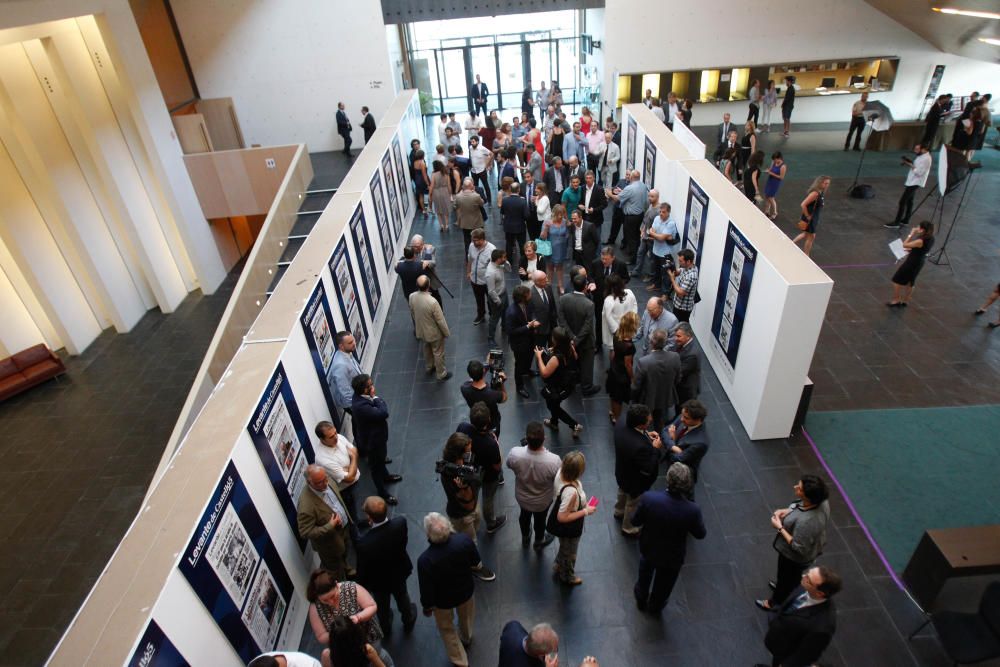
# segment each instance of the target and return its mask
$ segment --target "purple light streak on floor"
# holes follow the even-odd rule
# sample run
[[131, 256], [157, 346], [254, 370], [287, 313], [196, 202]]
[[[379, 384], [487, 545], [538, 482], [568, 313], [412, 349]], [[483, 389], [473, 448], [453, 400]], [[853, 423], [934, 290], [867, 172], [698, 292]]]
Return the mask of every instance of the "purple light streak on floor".
[[906, 588], [890, 565], [886, 557], [872, 536], [867, 526], [849, 497], [823, 457], [815, 443], [803, 426], [802, 432], [826, 472], [842, 496], [845, 502], [892, 579], [903, 592], [908, 594]]

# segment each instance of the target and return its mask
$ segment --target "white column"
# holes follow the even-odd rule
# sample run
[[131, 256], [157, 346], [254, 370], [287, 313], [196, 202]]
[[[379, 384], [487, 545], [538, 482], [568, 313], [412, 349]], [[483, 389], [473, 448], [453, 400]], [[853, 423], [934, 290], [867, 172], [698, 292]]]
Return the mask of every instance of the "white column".
[[126, 4], [98, 16], [86, 16], [76, 19], [107, 93], [133, 155], [142, 157], [136, 163], [148, 191], [152, 196], [152, 203], [172, 253], [190, 290], [200, 285], [203, 292], [212, 293], [225, 278], [226, 272], [208, 224], [203, 215], [183, 160], [183, 156], [133, 16]]
[[[70, 354], [79, 354], [101, 333], [102, 327], [48, 229], [40, 213], [12, 161], [6, 149], [0, 151], [0, 237], [54, 329]], [[0, 127], [6, 126], [4, 119], [0, 118]]]

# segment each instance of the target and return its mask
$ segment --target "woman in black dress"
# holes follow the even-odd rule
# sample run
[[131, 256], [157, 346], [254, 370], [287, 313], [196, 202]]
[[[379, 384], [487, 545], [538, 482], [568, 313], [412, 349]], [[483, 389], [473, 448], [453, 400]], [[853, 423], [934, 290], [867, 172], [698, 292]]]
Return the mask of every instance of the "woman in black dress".
[[903, 243], [903, 247], [909, 251], [903, 262], [893, 276], [893, 299], [886, 305], [890, 307], [906, 307], [917, 278], [924, 264], [926, 256], [934, 245], [934, 225], [930, 222], [926, 221], [920, 223], [918, 227], [912, 228]]
[[761, 167], [766, 154], [762, 151], [758, 150], [751, 155], [743, 174], [743, 189], [744, 193], [748, 199], [758, 205], [763, 202], [763, 198], [760, 193], [760, 180]]
[[578, 375], [577, 357], [569, 335], [563, 327], [557, 327], [552, 330], [549, 350], [535, 346], [535, 355], [539, 372], [544, 384], [541, 394], [550, 412], [550, 417], [543, 420], [545, 425], [554, 431], [558, 431], [560, 420], [571, 426], [573, 438], [578, 438], [584, 428], [562, 408], [561, 403], [573, 393]]
[[819, 176], [813, 182], [806, 197], [800, 206], [802, 212], [798, 226], [801, 231], [792, 241], [796, 244], [803, 240], [803, 252], [809, 257], [820, 221], [822, 210], [825, 204], [825, 193], [831, 184], [831, 176]]
[[615, 424], [620, 415], [623, 403], [629, 402], [633, 373], [633, 362], [636, 349], [633, 340], [638, 330], [639, 324], [638, 313], [629, 310], [621, 318], [618, 329], [615, 333], [606, 386], [607, 391], [610, 397], [610, 407], [609, 416], [611, 423]]

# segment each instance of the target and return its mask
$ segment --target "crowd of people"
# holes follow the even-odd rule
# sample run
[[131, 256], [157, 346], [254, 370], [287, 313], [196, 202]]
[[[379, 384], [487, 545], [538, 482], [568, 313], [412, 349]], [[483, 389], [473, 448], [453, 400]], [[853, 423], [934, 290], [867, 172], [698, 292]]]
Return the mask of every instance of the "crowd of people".
[[[392, 631], [392, 600], [408, 633], [422, 614], [433, 618], [449, 661], [468, 666], [477, 586], [503, 577], [482, 561], [477, 541], [502, 529], [508, 517], [496, 510], [505, 470], [512, 472], [522, 546], [541, 552], [558, 539], [552, 576], [566, 588], [584, 584], [576, 563], [588, 518], [599, 510], [599, 500], [583, 490], [588, 461], [582, 449], [560, 456], [546, 448], [547, 435], [567, 426], [574, 441], [583, 437], [583, 425], [563, 406], [571, 395], [607, 393], [617, 491], [612, 510], [623, 538], [639, 541], [633, 592], [638, 610], [657, 615], [667, 605], [685, 559], [687, 541], [707, 536], [696, 493], [700, 470], [711, 463], [710, 414], [701, 399], [701, 351], [689, 320], [698, 300], [698, 261], [692, 250], [683, 248], [671, 205], [635, 171], [619, 174], [621, 132], [610, 117], [602, 127], [585, 106], [573, 123], [566, 118], [558, 85], [524, 90], [521, 114], [508, 123], [488, 107], [489, 89], [478, 77], [470, 92], [470, 115], [463, 127], [452, 114], [442, 114], [435, 155], [428, 161], [419, 141], [412, 142], [409, 162], [421, 211], [434, 213], [443, 234], [456, 225], [463, 233], [464, 274], [476, 301], [472, 327], [485, 327], [486, 358], [469, 360], [460, 392], [470, 411], [444, 443], [436, 467], [442, 489], [441, 509], [422, 518], [427, 545], [414, 566], [407, 554], [407, 524], [388, 512], [399, 501], [387, 488], [403, 479], [387, 470], [390, 411], [354, 358], [354, 338], [347, 332], [337, 333], [332, 375], [335, 402], [352, 420], [353, 443], [328, 422], [316, 424], [317, 462], [307, 468], [298, 510], [299, 535], [311, 542], [322, 563], [308, 584], [309, 622], [323, 650], [322, 665], [393, 665], [380, 640]], [[754, 601], [770, 618], [764, 643], [778, 665], [809, 665], [819, 659], [835, 632], [840, 576], [821, 561], [831, 512], [825, 480], [805, 474], [792, 489], [795, 501], [770, 513], [778, 564], [769, 595]], [[738, 125], [725, 113], [713, 157], [722, 172], [773, 220], [778, 214], [776, 195], [789, 170], [780, 151], [766, 169], [756, 134], [767, 130], [778, 98], [774, 81], [750, 86], [748, 121]], [[435, 248], [414, 235], [396, 268], [429, 374], [446, 381], [445, 344], [452, 334], [439, 296]], [[514, 619], [504, 626], [499, 643], [499, 666], [558, 665], [559, 636], [545, 622], [528, 629]], [[894, 276], [893, 307], [905, 306], [924, 258], [933, 245], [933, 225], [921, 222], [902, 242], [909, 254]], [[512, 373], [519, 400], [532, 400], [536, 382], [549, 416], [501, 439], [501, 405], [508, 401], [507, 376]], [[832, 179], [819, 175], [802, 201], [796, 241], [810, 254]], [[909, 224], [915, 192], [927, 183], [930, 139], [916, 147], [893, 228]], [[955, 147], [975, 151], [988, 96], [967, 106], [957, 126]], [[662, 104], [648, 92], [644, 101], [665, 124], [690, 123], [690, 103], [671, 93]], [[257, 657], [253, 667], [316, 665], [314, 657], [285, 652]], [[865, 98], [855, 105], [845, 149], [860, 142]], [[362, 455], [376, 492], [356, 508]], [[792, 78], [781, 107], [787, 135], [795, 98]], [[410, 599], [406, 583], [416, 568], [420, 605]], [[1000, 296], [1000, 285], [975, 314], [983, 314]], [[936, 136], [940, 113], [927, 119], [929, 135]], [[605, 356], [603, 383], [594, 377]], [[595, 667], [598, 659], [587, 656], [581, 667]], [[509, 348], [514, 367], [503, 365]]]

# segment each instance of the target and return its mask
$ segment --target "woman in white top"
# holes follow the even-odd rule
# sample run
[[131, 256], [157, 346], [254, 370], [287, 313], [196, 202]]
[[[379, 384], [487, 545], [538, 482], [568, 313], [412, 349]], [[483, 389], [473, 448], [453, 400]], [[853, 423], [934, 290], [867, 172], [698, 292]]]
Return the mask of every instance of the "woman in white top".
[[543, 183], [536, 183], [535, 190], [534, 203], [536, 207], [536, 213], [540, 228], [544, 228], [545, 223], [550, 222], [552, 215], [551, 206], [548, 195], [547, 186]]
[[554, 573], [561, 583], [569, 585], [580, 585], [583, 579], [575, 575], [575, 565], [580, 538], [582, 533], [584, 518], [596, 512], [596, 506], [589, 506], [580, 480], [585, 469], [586, 463], [584, 455], [577, 450], [565, 454], [559, 473], [556, 477], [554, 487], [557, 520], [572, 536], [559, 536], [559, 548], [554, 565]]
[[531, 277], [535, 271], [546, 271], [545, 257], [537, 254], [537, 244], [532, 240], [528, 240], [523, 247], [523, 251], [518, 261], [518, 274], [522, 284], [530, 288], [534, 284]]
[[602, 330], [604, 347], [609, 350], [613, 347], [614, 336], [618, 329], [622, 316], [628, 312], [638, 312], [637, 301], [632, 291], [625, 288], [623, 279], [618, 274], [613, 274], [607, 279], [606, 294], [603, 304], [602, 315]]

